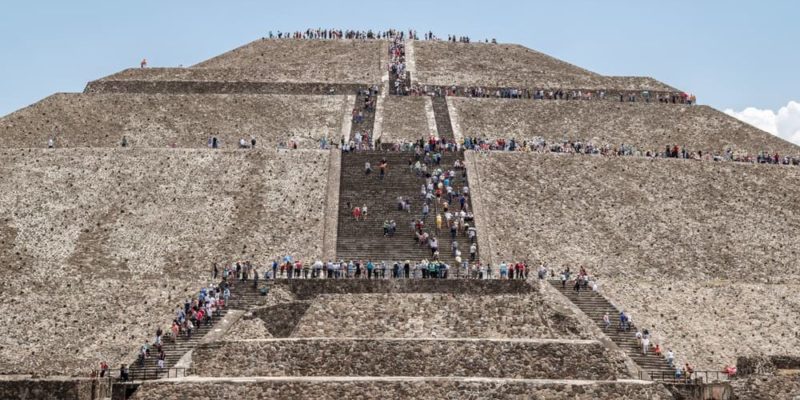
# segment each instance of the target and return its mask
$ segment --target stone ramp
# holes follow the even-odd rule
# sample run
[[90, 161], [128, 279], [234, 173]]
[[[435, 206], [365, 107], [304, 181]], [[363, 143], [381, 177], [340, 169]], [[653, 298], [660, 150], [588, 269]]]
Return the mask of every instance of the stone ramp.
[[614, 358], [600, 342], [584, 340], [424, 338], [388, 339], [336, 337], [332, 338], [303, 338], [230, 341], [202, 345], [193, 352], [194, 373], [201, 376], [447, 376], [499, 378], [608, 380], [627, 378], [623, 360]]
[[436, 400], [454, 398], [529, 399], [566, 400], [595, 400], [599, 399], [630, 400], [663, 400], [674, 399], [669, 391], [660, 384], [647, 381], [629, 380], [607, 381], [510, 379], [443, 377], [269, 377], [221, 378], [189, 377], [187, 378], [162, 380], [144, 383], [132, 398], [138, 400], [161, 399], [165, 400], [246, 399], [279, 398], [293, 399], [334, 400], [354, 398], [367, 399], [396, 399], [407, 398]]

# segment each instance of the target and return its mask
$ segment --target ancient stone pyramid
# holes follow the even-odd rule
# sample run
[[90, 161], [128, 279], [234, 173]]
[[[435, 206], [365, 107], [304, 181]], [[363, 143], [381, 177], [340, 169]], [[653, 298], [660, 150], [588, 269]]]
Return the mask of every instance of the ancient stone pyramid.
[[[133, 68], [88, 83], [83, 93], [58, 93], [0, 119], [0, 263], [5, 269], [0, 317], [6, 329], [0, 343], [0, 374], [88, 376], [104, 360], [114, 368], [134, 361], [139, 347], [173, 319], [175, 307], [211, 282], [211, 265], [250, 260], [264, 273], [273, 261], [288, 255], [309, 265], [317, 260], [359, 260], [387, 266], [382, 279], [301, 280], [270, 282], [267, 297], [241, 283], [235, 290], [240, 301], [196, 340], [172, 346], [168, 366], [192, 366], [179, 377], [149, 381], [136, 389], [135, 398], [464, 398], [673, 398], [657, 380], [666, 362], [656, 356], [638, 357], [632, 335], [603, 332], [597, 323], [604, 313], [625, 310], [662, 346], [701, 370], [719, 370], [742, 356], [798, 356], [796, 267], [799, 250], [798, 166], [783, 157], [799, 155], [797, 147], [703, 105], [688, 105], [685, 92], [651, 78], [603, 76], [518, 45], [403, 40], [403, 74], [391, 72], [393, 40], [321, 40], [261, 39], [188, 68]], [[427, 230], [440, 237], [440, 259], [450, 266], [447, 280], [389, 279], [393, 266], [432, 258], [428, 248], [416, 243], [410, 220], [421, 217], [420, 176], [412, 171], [414, 152], [396, 150], [434, 137], [456, 144], [510, 142], [539, 151], [448, 151], [441, 158], [446, 170], [463, 161], [451, 184], [464, 198], [477, 232], [477, 259], [468, 262], [466, 232], [434, 231], [437, 204], [426, 221]], [[86, 381], [8, 380], [0, 384], [0, 398], [58, 391], [89, 399]], [[540, 264], [555, 272], [585, 266], [598, 283], [600, 294], [561, 292], [535, 275]], [[468, 280], [477, 262], [497, 268], [502, 263], [526, 262], [531, 268], [527, 281]], [[698, 156], [693, 159], [652, 156], [676, 146]], [[364, 173], [365, 162], [376, 168], [383, 158], [389, 164], [386, 179]], [[563, 153], [577, 143], [608, 155]], [[357, 136], [366, 138], [365, 150], [341, 152]], [[368, 221], [354, 221], [352, 208], [369, 205]], [[779, 158], [779, 163], [733, 161], [759, 155]], [[391, 219], [399, 224], [395, 236], [383, 235], [382, 223]], [[459, 242], [466, 269], [449, 250]], [[397, 197], [410, 199], [411, 211], [397, 209]]]

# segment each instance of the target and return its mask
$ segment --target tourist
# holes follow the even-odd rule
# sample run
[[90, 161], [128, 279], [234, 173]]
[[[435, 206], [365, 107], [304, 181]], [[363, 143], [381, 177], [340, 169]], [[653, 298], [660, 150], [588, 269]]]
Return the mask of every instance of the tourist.
[[674, 363], [674, 354], [671, 349], [668, 349], [666, 355], [666, 359], [670, 367], [673, 367]]
[[610, 318], [608, 313], [606, 312], [603, 317], [604, 331], [608, 329], [610, 325]]
[[99, 376], [102, 378], [108, 373], [109, 369], [109, 365], [104, 361], [103, 360], [100, 364], [100, 372]]
[[140, 63], [140, 68], [144, 69], [145, 68], [148, 66], [148, 62], [146, 58], [143, 58]]
[[120, 371], [120, 380], [124, 381], [128, 381], [129, 379], [129, 370], [126, 364], [121, 364]]
[[159, 353], [157, 363], [158, 368], [160, 369], [164, 369], [165, 365], [165, 361], [166, 357], [165, 353], [162, 348], [162, 350]]

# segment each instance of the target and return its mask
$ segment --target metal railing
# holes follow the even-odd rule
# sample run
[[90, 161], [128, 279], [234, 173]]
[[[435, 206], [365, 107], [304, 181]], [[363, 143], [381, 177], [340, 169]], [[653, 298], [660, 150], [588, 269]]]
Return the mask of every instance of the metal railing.
[[683, 375], [678, 376], [675, 372], [659, 371], [639, 371], [638, 376], [639, 380], [650, 380], [668, 383], [692, 385], [700, 385], [710, 383], [731, 381], [734, 377], [723, 371], [694, 371], [688, 375]]
[[192, 368], [176, 367], [165, 368], [149, 367], [141, 368], [137, 366], [133, 366], [127, 370], [127, 377], [119, 370], [109, 370], [101, 377], [99, 371], [95, 371], [93, 375], [101, 379], [106, 379], [112, 382], [128, 382], [172, 378], [178, 378], [188, 376], [192, 374]]

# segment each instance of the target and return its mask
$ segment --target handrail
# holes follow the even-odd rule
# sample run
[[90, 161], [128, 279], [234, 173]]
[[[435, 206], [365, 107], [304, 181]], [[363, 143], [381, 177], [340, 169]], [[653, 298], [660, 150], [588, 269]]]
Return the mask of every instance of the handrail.
[[96, 370], [92, 371], [92, 376], [101, 379], [106, 379], [115, 382], [133, 382], [145, 380], [168, 378], [176, 378], [183, 377], [193, 374], [193, 369], [189, 367], [176, 367], [162, 368], [152, 367], [138, 368], [127, 368], [127, 379], [122, 378], [122, 373], [119, 369], [113, 370], [109, 369], [103, 376], [100, 376], [100, 372]]

